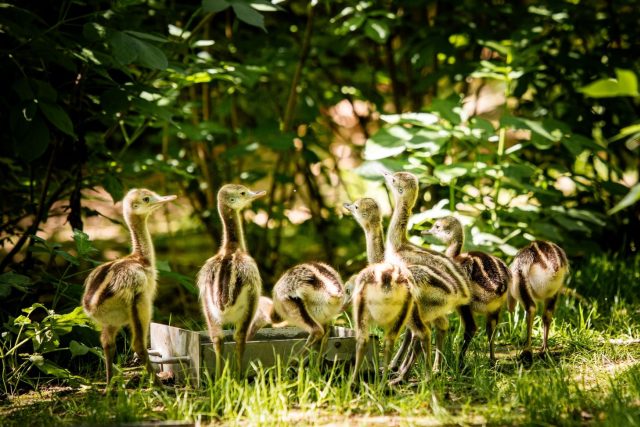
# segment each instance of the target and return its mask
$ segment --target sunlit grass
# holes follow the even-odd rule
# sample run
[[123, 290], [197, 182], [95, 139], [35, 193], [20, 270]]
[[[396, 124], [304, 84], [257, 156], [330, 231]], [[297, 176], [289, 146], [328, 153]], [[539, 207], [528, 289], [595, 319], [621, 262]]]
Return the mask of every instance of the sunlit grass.
[[[144, 381], [134, 386], [126, 373], [117, 377], [109, 394], [103, 396], [102, 367], [95, 372], [96, 385], [30, 394], [13, 398], [12, 405], [2, 408], [2, 425], [45, 425], [64, 423], [88, 425], [167, 420], [240, 423], [251, 425], [318, 424], [336, 422], [406, 424], [431, 422], [448, 424], [547, 425], [597, 424], [631, 426], [640, 424], [640, 346], [629, 338], [638, 337], [640, 326], [638, 306], [638, 260], [623, 261], [594, 257], [575, 270], [571, 286], [579, 293], [562, 297], [553, 322], [548, 356], [535, 358], [531, 367], [525, 367], [516, 360], [524, 334], [524, 317], [522, 311], [503, 313], [497, 338], [498, 364], [494, 369], [489, 366], [486, 338], [482, 326], [470, 349], [467, 369], [459, 371], [454, 363], [456, 352], [460, 345], [459, 322], [452, 316], [451, 333], [445, 343], [445, 369], [429, 378], [422, 360], [416, 365], [408, 382], [392, 389], [384, 386], [376, 373], [353, 388], [347, 385], [349, 367], [342, 364], [319, 369], [312, 364], [301, 370], [288, 369], [281, 364], [269, 369], [258, 367], [255, 378], [236, 380], [227, 369], [219, 381], [207, 379], [201, 388], [148, 388]], [[542, 326], [538, 317], [535, 323], [534, 346], [540, 346]]]

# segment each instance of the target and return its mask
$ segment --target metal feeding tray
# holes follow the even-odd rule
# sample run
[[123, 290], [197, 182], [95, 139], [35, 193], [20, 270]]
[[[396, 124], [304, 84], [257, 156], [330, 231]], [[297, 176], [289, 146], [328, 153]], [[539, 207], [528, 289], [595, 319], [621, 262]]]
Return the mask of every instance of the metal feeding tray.
[[[200, 384], [206, 372], [215, 373], [215, 358], [213, 347], [206, 331], [193, 331], [157, 323], [150, 323], [150, 348], [149, 353], [151, 362], [159, 367], [158, 371], [172, 373], [177, 382], [188, 382], [196, 385]], [[275, 366], [279, 357], [286, 366], [291, 358], [304, 344], [308, 335], [305, 331], [294, 327], [263, 328], [256, 333], [252, 340], [247, 342], [243, 362], [243, 369], [250, 375], [256, 374], [251, 368], [253, 363], [268, 367]], [[355, 359], [355, 330], [336, 326], [331, 328], [323, 359], [328, 362], [347, 362]], [[369, 341], [364, 360], [363, 369], [372, 369], [376, 364], [376, 340], [373, 336]], [[223, 345], [223, 360], [235, 354], [235, 344], [232, 330], [224, 330], [225, 337]]]

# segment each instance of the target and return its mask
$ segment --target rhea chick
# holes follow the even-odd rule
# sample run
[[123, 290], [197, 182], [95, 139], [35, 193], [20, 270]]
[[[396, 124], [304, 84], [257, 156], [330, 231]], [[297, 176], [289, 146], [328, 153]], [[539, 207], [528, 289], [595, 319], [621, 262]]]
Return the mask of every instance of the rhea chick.
[[[464, 242], [464, 231], [461, 222], [453, 216], [449, 216], [437, 220], [430, 229], [422, 233], [432, 235], [447, 246], [445, 254], [453, 259], [463, 268], [470, 280], [471, 300], [470, 307], [472, 312], [486, 315], [486, 332], [489, 345], [490, 359], [491, 364], [495, 364], [494, 335], [499, 318], [501, 309], [506, 300], [508, 287], [511, 281], [511, 273], [504, 261], [490, 254], [478, 251], [461, 253]], [[470, 317], [467, 324], [468, 332], [465, 336], [462, 353], [466, 352], [471, 340], [477, 329], [474, 319]]]
[[132, 253], [123, 258], [105, 263], [95, 268], [85, 280], [85, 287], [82, 303], [85, 312], [102, 327], [100, 339], [104, 351], [107, 386], [112, 379], [112, 366], [115, 353], [115, 337], [122, 326], [128, 325], [132, 333], [133, 349], [144, 364], [149, 374], [155, 379], [147, 350], [149, 325], [152, 315], [152, 307], [156, 292], [156, 273], [154, 246], [147, 225], [147, 220], [151, 213], [167, 202], [174, 200], [176, 196], [161, 196], [147, 189], [133, 189], [128, 192], [123, 201], [123, 214], [131, 236], [132, 246]]
[[532, 358], [531, 345], [533, 321], [535, 315], [537, 302], [544, 301], [543, 324], [543, 341], [541, 352], [547, 351], [549, 330], [559, 292], [563, 286], [569, 272], [569, 263], [564, 250], [554, 243], [546, 241], [535, 241], [518, 252], [514, 258], [510, 267], [513, 277], [508, 293], [508, 305], [510, 312], [515, 309], [516, 302], [520, 302], [526, 312], [527, 333], [526, 341], [521, 358], [529, 362]]
[[294, 266], [285, 272], [275, 284], [272, 294], [275, 313], [289, 324], [294, 325], [309, 333], [303, 352], [312, 349], [318, 350], [322, 354], [324, 345], [328, 336], [330, 323], [342, 312], [345, 292], [341, 277], [334, 269], [325, 263], [317, 262], [309, 262]]
[[233, 324], [235, 328], [234, 335], [236, 346], [236, 363], [239, 373], [241, 369], [247, 335], [258, 304], [262, 286], [257, 264], [248, 252], [245, 241], [241, 216], [241, 210], [249, 205], [254, 200], [265, 195], [266, 191], [254, 192], [242, 185], [228, 184], [220, 188], [217, 195], [219, 213], [223, 227], [222, 244], [217, 254], [207, 260], [199, 272], [197, 278], [203, 312], [207, 323], [209, 336], [213, 345], [216, 361], [216, 377], [219, 378], [222, 370], [221, 356], [224, 325]]
[[[434, 362], [435, 368], [439, 367], [445, 335], [449, 325], [447, 315], [457, 309], [461, 316], [465, 325], [472, 320], [472, 314], [468, 306], [471, 298], [469, 280], [460, 266], [450, 258], [439, 252], [417, 246], [407, 240], [408, 223], [417, 200], [418, 194], [418, 181], [416, 176], [407, 172], [398, 172], [393, 174], [383, 173], [387, 186], [391, 191], [394, 199], [395, 205], [387, 234], [386, 257], [387, 261], [391, 261], [395, 258], [410, 265], [420, 265], [429, 274], [421, 279], [414, 272], [414, 279], [420, 290], [420, 283], [429, 283], [420, 293], [419, 298], [423, 301], [421, 305], [431, 308], [430, 312], [434, 314], [436, 306], [438, 315], [433, 321], [438, 331], [436, 339], [437, 354]], [[399, 360], [404, 351], [409, 347], [410, 341], [407, 336], [393, 361]], [[464, 352], [460, 351], [459, 359], [460, 364], [464, 359]], [[471, 332], [465, 328], [465, 341]], [[429, 291], [435, 287], [440, 291], [435, 293]], [[427, 277], [433, 277], [435, 280], [427, 281]], [[413, 354], [409, 353], [408, 358]]]
[[402, 263], [396, 265], [384, 262], [384, 241], [382, 223], [378, 205], [373, 199], [363, 198], [351, 204], [345, 203], [344, 207], [350, 212], [365, 231], [367, 256], [369, 265], [357, 275], [352, 296], [353, 302], [353, 311], [356, 328], [357, 347], [356, 352], [356, 364], [352, 377], [352, 381], [356, 379], [357, 373], [361, 366], [364, 352], [369, 338], [369, 327], [376, 325], [382, 327], [384, 334], [383, 375], [385, 379], [390, 363], [391, 351], [401, 329], [410, 317], [414, 306], [414, 299], [412, 293], [414, 289], [413, 280], [410, 270]]

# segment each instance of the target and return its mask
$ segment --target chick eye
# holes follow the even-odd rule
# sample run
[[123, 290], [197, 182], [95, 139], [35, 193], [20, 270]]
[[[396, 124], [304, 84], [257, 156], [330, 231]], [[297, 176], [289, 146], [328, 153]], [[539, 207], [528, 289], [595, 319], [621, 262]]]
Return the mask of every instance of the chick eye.
[[246, 191], [245, 193], [244, 191], [240, 193], [241, 196], [245, 196], [246, 195]]
[[358, 206], [355, 206], [355, 209], [358, 210]]
[[143, 202], [148, 203], [149, 203], [150, 199], [150, 197], [146, 196], [142, 198]]
[[403, 194], [403, 189], [402, 188], [398, 188], [398, 192], [399, 194]]

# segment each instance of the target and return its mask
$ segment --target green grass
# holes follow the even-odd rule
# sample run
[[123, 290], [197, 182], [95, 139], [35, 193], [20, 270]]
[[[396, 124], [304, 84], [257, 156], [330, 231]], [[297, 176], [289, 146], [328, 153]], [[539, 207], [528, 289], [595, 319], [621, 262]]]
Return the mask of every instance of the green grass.
[[[199, 389], [182, 388], [158, 389], [128, 385], [122, 376], [118, 377], [110, 394], [103, 397], [101, 386], [42, 388], [38, 391], [12, 397], [0, 409], [3, 426], [44, 425], [67, 423], [88, 425], [167, 420], [242, 423], [250, 425], [323, 424], [334, 422], [338, 423], [403, 425], [416, 423], [524, 425], [640, 425], [640, 345], [628, 342], [631, 337], [640, 337], [640, 258], [621, 260], [597, 256], [574, 268], [571, 286], [579, 294], [564, 296], [558, 306], [550, 337], [551, 354], [537, 359], [527, 368], [517, 362], [517, 355], [524, 332], [523, 312], [503, 313], [497, 339], [498, 363], [495, 369], [489, 367], [485, 334], [480, 331], [474, 340], [468, 356], [468, 369], [460, 373], [452, 362], [441, 372], [427, 380], [425, 367], [420, 363], [415, 367], [409, 382], [393, 389], [385, 389], [376, 377], [352, 389], [347, 385], [348, 367], [339, 366], [321, 371], [311, 368], [293, 372], [282, 366], [258, 370], [257, 376], [250, 380], [237, 381], [228, 375]], [[453, 362], [460, 341], [458, 320], [452, 315], [452, 331], [446, 343], [446, 361]], [[535, 324], [534, 345], [540, 345], [541, 324], [538, 318]], [[95, 373], [97, 382], [102, 380], [103, 371], [101, 367]]]

